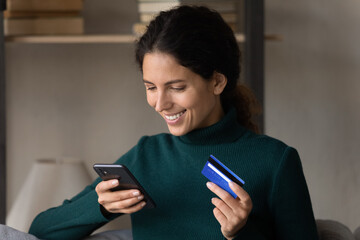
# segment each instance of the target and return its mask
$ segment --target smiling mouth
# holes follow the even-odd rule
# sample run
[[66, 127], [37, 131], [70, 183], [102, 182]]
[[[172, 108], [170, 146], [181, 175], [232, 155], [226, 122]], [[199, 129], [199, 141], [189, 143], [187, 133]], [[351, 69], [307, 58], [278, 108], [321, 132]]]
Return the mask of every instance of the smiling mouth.
[[173, 115], [167, 116], [169, 115], [164, 115], [166, 119], [172, 121], [176, 120], [182, 116], [182, 115], [187, 111], [185, 110], [181, 112]]

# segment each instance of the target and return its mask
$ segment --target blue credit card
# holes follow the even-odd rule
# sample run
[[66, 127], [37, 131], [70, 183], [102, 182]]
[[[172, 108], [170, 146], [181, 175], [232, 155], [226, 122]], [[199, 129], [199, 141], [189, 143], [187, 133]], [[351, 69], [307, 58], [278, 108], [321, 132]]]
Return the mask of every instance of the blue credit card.
[[233, 192], [229, 186], [229, 182], [233, 181], [234, 182], [241, 186], [242, 186], [246, 183], [228, 168], [212, 155], [211, 154], [203, 169], [201, 173], [206, 177], [212, 182], [216, 184], [233, 196], [235, 198], [237, 198], [237, 195]]

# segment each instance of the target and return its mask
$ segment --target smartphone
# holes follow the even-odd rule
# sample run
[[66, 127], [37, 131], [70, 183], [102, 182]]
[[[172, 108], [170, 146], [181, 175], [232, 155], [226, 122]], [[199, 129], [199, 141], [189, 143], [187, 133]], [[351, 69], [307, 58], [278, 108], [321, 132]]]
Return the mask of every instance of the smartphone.
[[102, 179], [106, 181], [112, 179], [116, 179], [119, 181], [119, 185], [110, 191], [126, 190], [133, 189], [138, 189], [144, 196], [144, 200], [147, 204], [143, 208], [155, 208], [156, 204], [155, 203], [150, 196], [136, 179], [132, 173], [128, 169], [125, 165], [119, 164], [94, 164], [93, 168]]

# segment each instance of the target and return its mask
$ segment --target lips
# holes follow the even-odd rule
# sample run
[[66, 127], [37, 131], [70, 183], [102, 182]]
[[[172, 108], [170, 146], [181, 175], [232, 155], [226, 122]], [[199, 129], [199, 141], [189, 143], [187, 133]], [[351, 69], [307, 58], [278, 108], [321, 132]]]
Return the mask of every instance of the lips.
[[185, 109], [184, 111], [174, 114], [168, 115], [170, 114], [164, 115], [164, 116], [167, 121], [175, 121], [181, 117], [186, 111]]

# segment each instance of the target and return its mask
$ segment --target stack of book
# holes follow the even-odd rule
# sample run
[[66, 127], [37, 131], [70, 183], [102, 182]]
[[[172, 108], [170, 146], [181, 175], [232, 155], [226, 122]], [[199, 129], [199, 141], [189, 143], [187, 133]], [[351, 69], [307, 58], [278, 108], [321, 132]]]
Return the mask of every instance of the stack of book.
[[135, 35], [142, 35], [146, 30], [147, 26], [150, 22], [160, 11], [164, 11], [182, 5], [187, 5], [206, 6], [219, 12], [227, 24], [236, 32], [237, 28], [237, 15], [238, 9], [237, 5], [239, 0], [138, 0], [138, 10], [139, 14], [140, 22], [133, 24], [133, 31]]
[[81, 13], [83, 6], [83, 0], [7, 0], [7, 9], [4, 13], [4, 32], [6, 36], [21, 35], [49, 35], [72, 34], [84, 34], [84, 21]]

